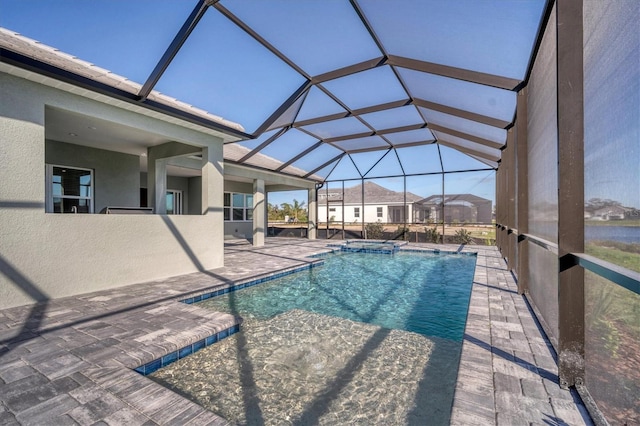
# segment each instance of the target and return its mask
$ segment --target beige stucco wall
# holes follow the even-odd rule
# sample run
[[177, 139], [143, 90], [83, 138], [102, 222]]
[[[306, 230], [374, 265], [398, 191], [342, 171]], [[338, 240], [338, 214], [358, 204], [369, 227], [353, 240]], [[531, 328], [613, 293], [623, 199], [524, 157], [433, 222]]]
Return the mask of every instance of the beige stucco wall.
[[45, 162], [49, 164], [92, 169], [94, 174], [94, 211], [99, 214], [106, 206], [122, 207], [139, 207], [140, 201], [139, 181], [140, 169], [140, 161], [139, 156], [55, 141], [47, 140], [45, 144]]
[[[226, 239], [241, 238], [251, 239], [253, 235], [253, 221], [225, 221], [224, 225], [225, 237]], [[224, 192], [231, 192], [247, 194], [253, 194], [253, 187], [252, 183], [238, 182], [225, 180], [224, 185]]]
[[[223, 246], [222, 193], [223, 179], [222, 140], [213, 136], [83, 97], [83, 91], [78, 89], [78, 95], [0, 73], [0, 204], [0, 309], [15, 306], [192, 272], [202, 269], [212, 269], [223, 265]], [[211, 158], [218, 158], [210, 174], [220, 196], [209, 201], [209, 213], [201, 216], [115, 215], [70, 215], [48, 214], [44, 212], [45, 190], [45, 105], [82, 113], [166, 136], [170, 139], [208, 148]]]
[[[194, 214], [199, 215], [201, 214], [200, 209], [200, 205], [201, 177], [193, 177], [167, 176], [167, 190], [177, 190], [182, 191], [183, 201], [183, 214], [188, 215]], [[142, 188], [147, 188], [147, 173], [143, 172], [138, 172], [140, 182], [139, 185]], [[192, 207], [190, 200], [192, 190], [197, 193]], [[191, 180], [197, 179], [199, 183], [197, 187], [192, 188]], [[139, 198], [139, 191], [137, 195]]]

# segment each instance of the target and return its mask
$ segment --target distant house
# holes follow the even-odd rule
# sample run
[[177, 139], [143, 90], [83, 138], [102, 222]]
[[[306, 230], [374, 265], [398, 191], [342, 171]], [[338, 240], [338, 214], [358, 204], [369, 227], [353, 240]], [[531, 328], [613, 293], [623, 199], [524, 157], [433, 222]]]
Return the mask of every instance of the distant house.
[[630, 209], [620, 206], [609, 206], [594, 211], [594, 212], [591, 218], [593, 220], [601, 220], [605, 221], [614, 220], [621, 220], [625, 219], [625, 214]]
[[318, 221], [343, 221], [348, 223], [363, 222], [403, 223], [406, 216], [409, 220], [413, 215], [412, 208], [414, 203], [422, 198], [410, 192], [406, 192], [406, 200], [404, 193], [390, 190], [372, 182], [364, 182], [364, 196], [365, 202], [363, 211], [362, 197], [363, 193], [363, 185], [358, 185], [344, 189], [344, 196], [341, 188], [318, 190]]
[[[344, 196], [341, 188], [329, 189], [322, 189], [318, 191], [318, 217], [320, 221], [343, 221], [347, 223], [363, 222], [403, 223], [406, 216], [408, 223], [434, 223], [442, 220], [442, 195], [434, 195], [424, 198], [410, 192], [405, 193], [393, 191], [371, 182], [364, 182], [364, 213], [362, 201], [363, 185], [358, 185], [344, 189]], [[446, 194], [444, 198], [444, 217], [445, 223], [459, 222], [480, 223], [490, 223], [492, 219], [492, 201], [472, 194]]]
[[[457, 222], [462, 223], [466, 222], [473, 223], [490, 223], [492, 219], [492, 201], [472, 194], [444, 194], [444, 222], [447, 223]], [[443, 195], [433, 195], [416, 202], [413, 208], [414, 212], [414, 222], [438, 222], [442, 221], [443, 213], [442, 205], [443, 199]]]

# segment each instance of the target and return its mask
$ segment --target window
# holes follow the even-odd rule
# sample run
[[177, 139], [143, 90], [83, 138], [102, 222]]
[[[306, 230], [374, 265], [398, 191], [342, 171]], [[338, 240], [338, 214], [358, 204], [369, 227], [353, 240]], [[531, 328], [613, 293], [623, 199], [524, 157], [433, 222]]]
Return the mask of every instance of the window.
[[253, 220], [253, 194], [229, 193], [224, 193], [224, 221], [249, 221]]
[[329, 212], [335, 212], [336, 210], [336, 209], [334, 206], [333, 208], [329, 208]]
[[45, 211], [51, 213], [93, 213], [93, 171], [89, 169], [74, 168], [65, 166], [47, 165], [46, 172], [46, 206]]
[[223, 208], [224, 214], [224, 220], [229, 222], [230, 218], [230, 214], [231, 208], [230, 210], [231, 202], [231, 194], [229, 193], [224, 193], [224, 210]]
[[182, 198], [183, 193], [179, 190], [167, 190], [166, 199], [166, 214], [174, 214], [178, 215], [182, 214], [183, 204]]
[[360, 208], [358, 207], [354, 207], [354, 216], [355, 218], [359, 218], [360, 216]]
[[383, 216], [383, 208], [381, 207], [377, 207], [377, 216], [378, 218], [382, 218]]

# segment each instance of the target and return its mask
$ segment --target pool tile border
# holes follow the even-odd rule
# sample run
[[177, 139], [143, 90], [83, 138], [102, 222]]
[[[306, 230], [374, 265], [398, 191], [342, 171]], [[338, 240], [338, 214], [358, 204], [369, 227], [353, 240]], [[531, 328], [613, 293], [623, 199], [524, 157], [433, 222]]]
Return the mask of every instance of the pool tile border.
[[477, 251], [451, 251], [435, 249], [409, 249], [401, 248], [398, 252], [421, 253], [431, 253], [435, 254], [456, 255], [473, 256], [477, 257], [478, 255]]
[[[436, 254], [457, 255], [476, 256], [478, 255], [477, 251], [458, 251], [442, 250], [435, 248], [420, 248], [416, 249], [406, 248], [408, 246], [408, 242], [403, 241], [395, 245], [393, 249], [378, 249], [356, 248], [349, 248], [347, 243], [335, 244], [329, 244], [326, 246], [332, 248], [332, 252], [338, 251], [363, 253], [372, 254], [388, 254], [392, 255], [400, 252], [419, 253], [429, 253]], [[324, 256], [329, 253], [324, 253], [322, 254], [309, 256], [312, 257], [319, 257]]]
[[[257, 278], [250, 279], [245, 281], [241, 281], [232, 285], [221, 288], [214, 291], [210, 291], [194, 296], [178, 300], [179, 302], [187, 304], [194, 304], [208, 299], [256, 285], [306, 270], [311, 269], [324, 264], [324, 260], [319, 259], [305, 265], [286, 269]], [[319, 257], [324, 255], [324, 253], [317, 256]]]
[[[184, 347], [171, 352], [159, 358], [153, 360], [133, 369], [144, 376], [151, 374], [164, 367], [180, 359], [182, 359], [196, 352], [240, 331], [240, 323]], [[194, 296], [179, 300], [179, 302], [187, 304], [192, 304], [232, 292], [273, 280], [299, 272], [313, 268], [324, 264], [324, 260], [320, 259], [304, 265], [285, 269], [278, 272], [268, 274], [262, 277], [239, 282], [233, 285], [218, 289], [214, 291], [210, 291]], [[326, 254], [322, 253], [319, 256]]]
[[214, 344], [240, 331], [240, 324], [235, 324], [234, 326], [227, 328], [198, 341], [169, 353], [133, 369], [135, 371], [145, 376], [149, 375], [170, 364], [186, 357], [204, 348]]

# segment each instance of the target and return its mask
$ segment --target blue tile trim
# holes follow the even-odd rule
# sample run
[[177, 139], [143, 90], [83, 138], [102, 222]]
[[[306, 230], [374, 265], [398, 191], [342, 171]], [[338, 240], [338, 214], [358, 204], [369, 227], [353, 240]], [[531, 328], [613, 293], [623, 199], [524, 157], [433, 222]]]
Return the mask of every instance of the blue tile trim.
[[449, 251], [445, 251], [437, 249], [404, 249], [404, 248], [400, 250], [400, 252], [417, 253], [430, 253], [437, 254], [454, 255], [473, 256], [477, 256], [477, 252], [467, 252]]
[[260, 278], [238, 283], [230, 287], [225, 288], [180, 300], [181, 303], [191, 304], [224, 294], [259, 284], [309, 269], [325, 264], [323, 260], [318, 260], [318, 261], [301, 266], [268, 275]]
[[137, 372], [146, 376], [178, 360], [186, 357], [198, 351], [240, 331], [240, 325], [237, 324], [229, 328], [221, 331], [201, 340], [165, 355], [162, 357], [149, 362], [134, 369]]
[[341, 251], [350, 252], [362, 253], [373, 254], [393, 254], [400, 250], [399, 248], [394, 246], [393, 248], [376, 249], [360, 248], [350, 247], [346, 246], [342, 246]]

